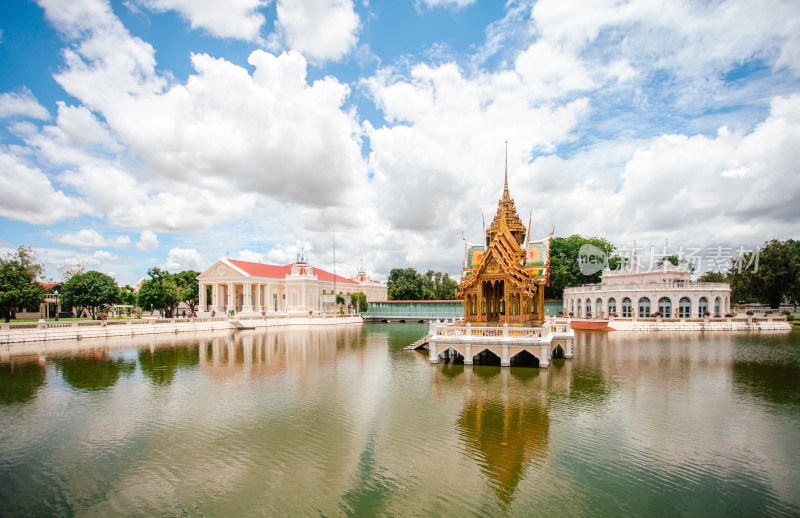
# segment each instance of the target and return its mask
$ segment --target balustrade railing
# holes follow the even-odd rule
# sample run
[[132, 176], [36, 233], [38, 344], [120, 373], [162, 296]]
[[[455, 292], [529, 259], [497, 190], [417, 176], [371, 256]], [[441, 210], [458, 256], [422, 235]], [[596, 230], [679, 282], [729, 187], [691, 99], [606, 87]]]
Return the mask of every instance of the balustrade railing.
[[468, 322], [431, 322], [431, 336], [438, 337], [451, 337], [456, 336], [463, 337], [515, 339], [524, 338], [531, 338], [546, 339], [552, 335], [572, 335], [572, 330], [568, 319], [559, 318], [545, 321], [541, 327], [510, 327], [506, 325], [500, 326], [473, 326]]

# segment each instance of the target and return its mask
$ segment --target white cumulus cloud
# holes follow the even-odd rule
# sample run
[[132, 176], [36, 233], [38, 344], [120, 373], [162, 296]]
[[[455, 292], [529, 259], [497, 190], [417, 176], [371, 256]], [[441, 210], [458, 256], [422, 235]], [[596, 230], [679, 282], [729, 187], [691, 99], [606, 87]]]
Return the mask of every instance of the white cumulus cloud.
[[25, 88], [16, 93], [12, 92], [0, 94], [0, 118], [20, 116], [46, 120], [50, 118], [50, 114], [37, 100], [33, 94], [29, 89]]
[[166, 260], [161, 267], [168, 270], [175, 271], [191, 270], [202, 271], [208, 266], [196, 249], [190, 249], [177, 247], [170, 250]]
[[316, 63], [330, 60], [337, 61], [351, 51], [357, 42], [360, 23], [359, 15], [354, 11], [352, 0], [277, 0], [277, 29], [282, 35], [287, 47], [299, 51]]
[[173, 9], [190, 22], [192, 28], [201, 28], [218, 37], [239, 39], [251, 41], [258, 39], [261, 28], [265, 21], [265, 17], [258, 11], [269, 2], [262, 0], [228, 0], [222, 1], [212, 0], [140, 0], [141, 4], [152, 10], [162, 12]]
[[145, 230], [141, 232], [139, 240], [136, 245], [139, 249], [147, 251], [155, 249], [159, 246], [159, 242], [156, 234], [150, 230]]
[[86, 248], [98, 248], [111, 246], [117, 248], [125, 247], [131, 244], [130, 238], [126, 235], [122, 235], [109, 239], [104, 238], [100, 233], [93, 229], [83, 229], [75, 233], [57, 234], [53, 235], [53, 241], [74, 246]]
[[66, 219], [76, 217], [87, 212], [89, 208], [81, 200], [70, 197], [61, 190], [55, 188], [48, 177], [37, 168], [31, 167], [23, 163], [15, 156], [4, 152], [0, 152], [0, 215], [14, 220], [23, 221], [35, 224], [51, 224]]

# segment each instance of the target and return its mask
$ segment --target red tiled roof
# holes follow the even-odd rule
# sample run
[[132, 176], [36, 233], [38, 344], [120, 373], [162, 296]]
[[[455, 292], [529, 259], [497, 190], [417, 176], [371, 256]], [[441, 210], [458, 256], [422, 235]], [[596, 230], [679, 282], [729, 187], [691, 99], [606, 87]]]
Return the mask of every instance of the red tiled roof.
[[[230, 263], [252, 276], [257, 277], [279, 279], [283, 279], [289, 274], [294, 263], [281, 266], [227, 259]], [[353, 284], [359, 284], [352, 280], [338, 275], [335, 276], [327, 271], [312, 266], [312, 273], [317, 276], [320, 281], [334, 282], [334, 276], [336, 283]]]

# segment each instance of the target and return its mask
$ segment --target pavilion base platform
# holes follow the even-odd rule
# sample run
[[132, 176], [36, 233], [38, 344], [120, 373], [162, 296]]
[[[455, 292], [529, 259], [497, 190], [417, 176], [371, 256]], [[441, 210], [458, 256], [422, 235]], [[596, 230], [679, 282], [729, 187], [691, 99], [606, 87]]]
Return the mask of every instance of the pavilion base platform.
[[541, 326], [531, 327], [509, 326], [507, 323], [501, 326], [474, 326], [457, 321], [449, 322], [431, 322], [429, 335], [427, 337], [430, 363], [453, 362], [469, 365], [486, 360], [499, 360], [499, 365], [503, 367], [513, 366], [525, 358], [532, 358], [525, 364], [543, 368], [549, 367], [551, 360], [555, 358], [569, 359], [573, 357], [574, 332], [569, 318], [553, 318], [547, 317]]

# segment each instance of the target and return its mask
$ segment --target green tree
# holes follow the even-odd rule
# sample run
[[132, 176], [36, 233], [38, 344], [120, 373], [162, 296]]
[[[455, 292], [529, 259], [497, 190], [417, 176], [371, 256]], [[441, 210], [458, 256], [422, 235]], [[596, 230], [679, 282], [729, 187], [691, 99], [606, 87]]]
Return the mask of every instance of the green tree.
[[728, 276], [731, 284], [732, 296], [737, 301], [743, 300], [749, 302], [756, 301], [767, 304], [774, 308], [778, 308], [783, 300], [787, 299], [796, 303], [800, 297], [800, 241], [789, 239], [785, 241], [773, 240], [766, 243], [759, 250], [744, 254], [737, 259]]
[[353, 308], [361, 312], [365, 312], [368, 311], [368, 304], [366, 296], [363, 292], [358, 292], [350, 294], [351, 303], [350, 303]]
[[37, 263], [37, 258], [30, 247], [20, 246], [15, 253], [10, 253], [0, 259], [0, 315], [8, 322], [13, 316], [17, 307], [24, 307], [28, 308], [37, 307], [44, 301], [44, 287], [36, 280], [43, 273], [43, 267]]
[[129, 285], [125, 285], [124, 287], [119, 287], [117, 299], [117, 303], [125, 305], [136, 306], [136, 294], [134, 288]]
[[192, 270], [186, 270], [172, 275], [172, 277], [178, 289], [178, 302], [184, 302], [190, 307], [190, 311], [194, 312], [199, 302], [199, 284], [197, 279], [199, 272]]
[[137, 302], [140, 308], [147, 310], [153, 309], [161, 311], [168, 318], [172, 317], [173, 308], [179, 300], [179, 291], [175, 281], [168, 271], [153, 267], [148, 270], [149, 279], [144, 282], [138, 292], [137, 297]]
[[409, 267], [391, 269], [387, 285], [389, 300], [451, 300], [455, 299], [458, 283], [447, 274], [432, 270], [428, 270], [424, 275]]
[[458, 283], [449, 277], [450, 274], [429, 270], [420, 278], [421, 290], [419, 300], [451, 300], [455, 299]]
[[390, 272], [387, 284], [389, 300], [422, 300], [424, 297], [422, 282], [422, 278], [414, 268], [393, 268]]
[[545, 298], [562, 298], [564, 288], [597, 283], [601, 281], [601, 270], [590, 275], [584, 275], [580, 270], [578, 261], [579, 251], [584, 244], [591, 244], [603, 250], [609, 258], [609, 264], [612, 268], [617, 266], [620, 260], [616, 257], [611, 257], [616, 247], [604, 238], [584, 237], [576, 234], [566, 238], [556, 237], [551, 240], [550, 247], [550, 284], [545, 290]]
[[726, 276], [722, 273], [709, 270], [703, 273], [697, 280], [699, 282], [708, 282], [717, 283], [726, 282]]
[[454, 300], [456, 297], [456, 293], [459, 287], [458, 282], [451, 278], [448, 273], [444, 273], [436, 287], [435, 299], [440, 300]]
[[79, 309], [78, 315], [84, 307], [90, 312], [92, 319], [96, 319], [98, 309], [116, 303], [119, 292], [115, 279], [98, 271], [88, 271], [88, 272], [72, 276], [62, 287], [62, 303], [66, 306], [73, 306]]

